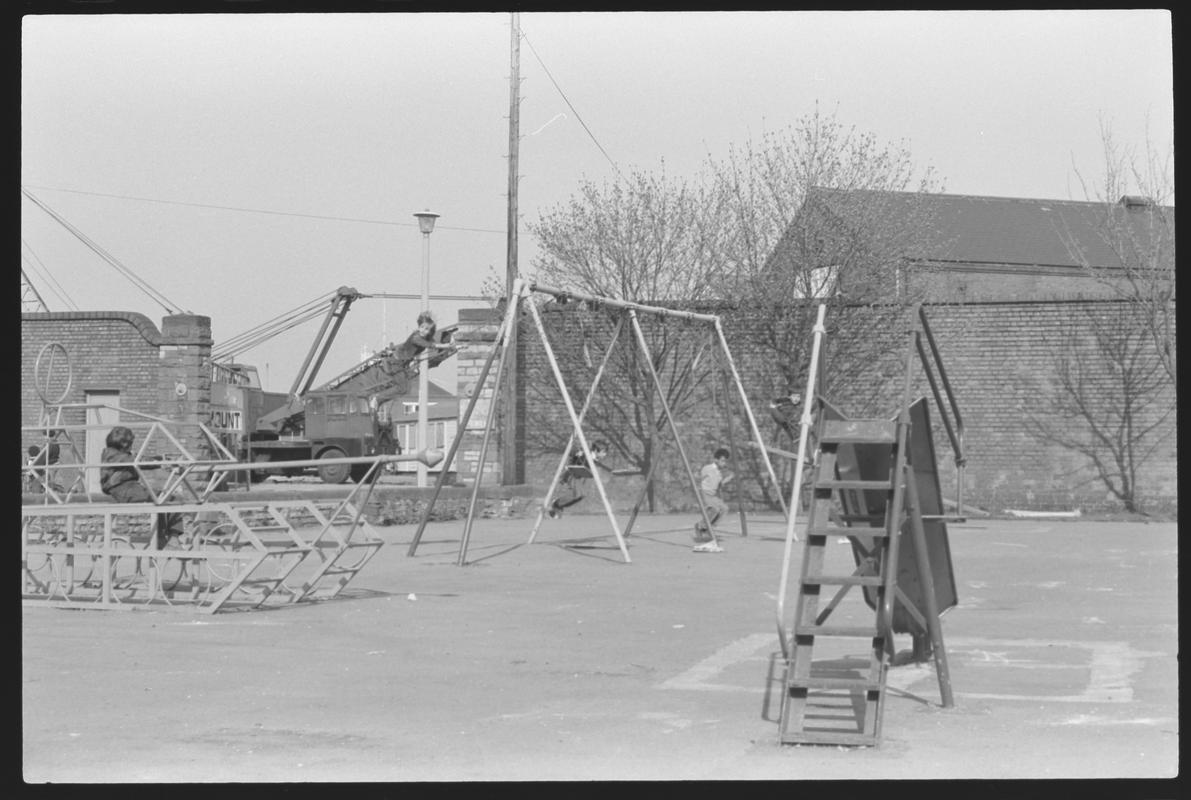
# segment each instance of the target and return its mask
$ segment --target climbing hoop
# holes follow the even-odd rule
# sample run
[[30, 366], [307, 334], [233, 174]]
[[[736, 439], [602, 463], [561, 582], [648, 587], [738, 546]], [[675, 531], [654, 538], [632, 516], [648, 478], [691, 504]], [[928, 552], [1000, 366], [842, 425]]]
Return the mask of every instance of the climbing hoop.
[[[45, 405], [56, 405], [62, 402], [69, 394], [72, 383], [72, 365], [68, 354], [64, 346], [57, 342], [49, 342], [41, 348], [36, 360], [34, 372], [34, 384], [39, 397]], [[65, 384], [60, 394], [51, 399], [50, 395], [57, 375], [56, 370], [59, 354], [61, 359], [65, 364]]]

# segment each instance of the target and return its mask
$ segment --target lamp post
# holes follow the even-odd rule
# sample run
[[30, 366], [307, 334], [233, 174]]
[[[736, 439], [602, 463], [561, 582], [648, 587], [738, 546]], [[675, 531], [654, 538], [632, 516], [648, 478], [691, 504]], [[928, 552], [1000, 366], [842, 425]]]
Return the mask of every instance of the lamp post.
[[[429, 239], [439, 215], [428, 210], [413, 214], [418, 220], [419, 229], [423, 236], [423, 263], [421, 287], [422, 311], [429, 311]], [[419, 367], [418, 396], [418, 448], [422, 450], [428, 449], [428, 361], [424, 356]], [[417, 470], [417, 485], [424, 488], [428, 485], [428, 466], [419, 460]]]

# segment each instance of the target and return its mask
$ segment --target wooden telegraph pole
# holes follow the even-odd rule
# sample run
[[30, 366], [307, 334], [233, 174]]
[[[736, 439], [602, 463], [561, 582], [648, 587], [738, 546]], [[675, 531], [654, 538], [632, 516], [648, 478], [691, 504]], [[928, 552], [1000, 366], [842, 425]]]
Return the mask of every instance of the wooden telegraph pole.
[[[511, 65], [508, 162], [507, 246], [506, 299], [511, 304], [514, 282], [518, 276], [518, 162], [519, 140], [519, 57], [520, 43], [519, 12], [511, 12]], [[521, 461], [517, 367], [517, 323], [515, 319], [509, 330], [503, 357], [507, 360], [503, 370], [505, 382], [501, 394], [503, 401], [502, 414], [501, 461], [502, 485], [520, 484], [524, 481]]]

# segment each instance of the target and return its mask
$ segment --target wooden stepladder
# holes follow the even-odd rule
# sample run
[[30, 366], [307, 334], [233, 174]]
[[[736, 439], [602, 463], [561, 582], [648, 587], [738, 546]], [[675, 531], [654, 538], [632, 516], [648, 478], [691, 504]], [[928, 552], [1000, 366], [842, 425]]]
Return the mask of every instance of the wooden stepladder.
[[[895, 654], [893, 632], [909, 632], [914, 636], [914, 657], [934, 656], [944, 707], [953, 705], [939, 618], [940, 598], [947, 608], [954, 606], [954, 583], [940, 514], [924, 513], [918, 484], [932, 484], [924, 493], [937, 498], [937, 481], [924, 400], [904, 407], [897, 419], [846, 419], [822, 399], [818, 413], [818, 452], [812, 477], [813, 499], [809, 511], [780, 720], [782, 742], [865, 746], [879, 743], [888, 669]], [[866, 603], [844, 604], [852, 589], [859, 587]], [[913, 454], [921, 452], [924, 440], [929, 454], [918, 456], [926, 464], [912, 464]], [[844, 548], [836, 546], [845, 541], [852, 546], [845, 564]], [[941, 583], [942, 597], [936, 595], [936, 583]], [[928, 524], [934, 534], [928, 542]]]

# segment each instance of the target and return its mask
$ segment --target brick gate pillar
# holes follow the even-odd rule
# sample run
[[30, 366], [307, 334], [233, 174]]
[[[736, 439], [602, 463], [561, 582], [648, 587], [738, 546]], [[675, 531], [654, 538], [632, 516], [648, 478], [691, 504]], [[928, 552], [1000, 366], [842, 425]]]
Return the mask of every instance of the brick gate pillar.
[[[495, 413], [494, 394], [496, 373], [499, 368], [499, 357], [494, 361], [484, 385], [478, 386], [478, 379], [485, 363], [494, 348], [501, 321], [499, 313], [492, 309], [460, 309], [458, 320], [458, 330], [454, 338], [456, 342], [467, 346], [457, 354], [457, 393], [460, 405], [460, 434], [462, 438], [453, 465], [458, 480], [469, 484], [476, 479], [484, 430], [490, 415]], [[501, 482], [499, 415], [495, 420], [483, 473], [483, 484], [496, 485]], [[465, 430], [462, 426], [462, 417], [472, 396], [477, 392], [479, 396]]]
[[162, 341], [159, 351], [161, 363], [158, 373], [158, 408], [162, 416], [182, 424], [175, 434], [184, 447], [197, 458], [213, 457], [196, 425], [209, 419], [211, 394], [211, 319], [207, 316], [180, 314], [163, 317]]

